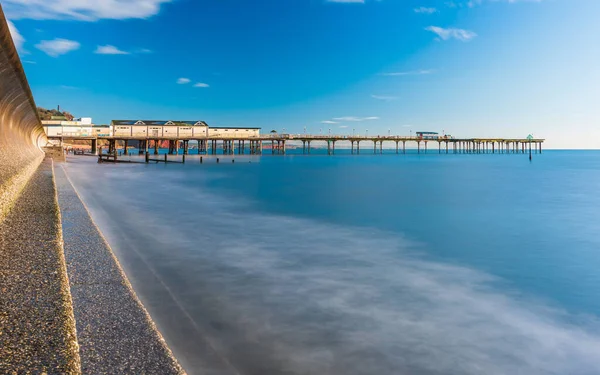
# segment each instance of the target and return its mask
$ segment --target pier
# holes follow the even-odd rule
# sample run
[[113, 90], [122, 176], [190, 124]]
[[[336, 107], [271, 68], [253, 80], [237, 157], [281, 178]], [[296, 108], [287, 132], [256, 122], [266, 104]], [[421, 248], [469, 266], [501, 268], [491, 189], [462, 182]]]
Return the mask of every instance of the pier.
[[222, 137], [212, 137], [180, 139], [175, 138], [101, 137], [94, 138], [69, 136], [61, 137], [47, 137], [63, 141], [88, 139], [91, 143], [91, 154], [97, 154], [99, 140], [108, 145], [107, 150], [109, 155], [116, 155], [117, 143], [121, 143], [123, 147], [123, 155], [128, 155], [128, 145], [133, 141], [138, 142], [138, 154], [151, 154], [158, 155], [158, 151], [163, 145], [167, 145], [169, 155], [188, 155], [190, 151], [190, 141], [197, 143], [194, 154], [217, 155], [246, 155], [286, 155], [287, 146], [291, 144], [302, 149], [302, 154], [310, 155], [315, 148], [326, 148], [328, 155], [335, 155], [336, 151], [340, 146], [350, 150], [351, 154], [383, 154], [385, 150], [397, 154], [406, 154], [407, 149], [415, 149], [418, 154], [436, 153], [441, 154], [515, 154], [542, 153], [542, 145], [545, 139], [511, 138], [465, 138], [443, 137], [428, 139], [419, 137], [391, 136], [347, 136], [297, 135], [285, 134], [238, 138]]

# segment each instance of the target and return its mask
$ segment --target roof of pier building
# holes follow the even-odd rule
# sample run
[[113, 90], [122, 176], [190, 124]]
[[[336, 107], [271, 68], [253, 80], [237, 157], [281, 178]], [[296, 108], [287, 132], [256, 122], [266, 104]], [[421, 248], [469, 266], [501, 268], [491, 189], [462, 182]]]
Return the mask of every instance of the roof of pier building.
[[232, 129], [249, 130], [260, 130], [263, 128], [257, 127], [215, 127], [211, 126], [210, 128], [213, 129], [221, 129], [228, 130]]
[[171, 120], [112, 120], [110, 125], [136, 125], [171, 126], [203, 126], [207, 127], [208, 125], [205, 121], [193, 121], [177, 120], [179, 121]]

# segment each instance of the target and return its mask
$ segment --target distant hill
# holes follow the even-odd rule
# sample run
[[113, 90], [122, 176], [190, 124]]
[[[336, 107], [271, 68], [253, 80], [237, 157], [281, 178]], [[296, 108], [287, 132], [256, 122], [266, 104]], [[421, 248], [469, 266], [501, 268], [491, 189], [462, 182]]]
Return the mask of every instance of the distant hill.
[[66, 111], [61, 112], [56, 109], [47, 109], [40, 107], [37, 108], [41, 120], [63, 120], [72, 121], [75, 117], [70, 113]]

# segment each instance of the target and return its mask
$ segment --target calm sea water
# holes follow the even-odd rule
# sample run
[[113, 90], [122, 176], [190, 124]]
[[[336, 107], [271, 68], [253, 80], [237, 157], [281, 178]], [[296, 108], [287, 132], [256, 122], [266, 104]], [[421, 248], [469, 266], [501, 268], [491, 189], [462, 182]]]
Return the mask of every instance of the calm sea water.
[[221, 163], [189, 157], [186, 164], [98, 165], [92, 158], [72, 157], [64, 168], [123, 265], [139, 295], [184, 368], [191, 374], [599, 374], [600, 367], [600, 151], [548, 151], [529, 162], [526, 155], [366, 155], [259, 157], [221, 157]]

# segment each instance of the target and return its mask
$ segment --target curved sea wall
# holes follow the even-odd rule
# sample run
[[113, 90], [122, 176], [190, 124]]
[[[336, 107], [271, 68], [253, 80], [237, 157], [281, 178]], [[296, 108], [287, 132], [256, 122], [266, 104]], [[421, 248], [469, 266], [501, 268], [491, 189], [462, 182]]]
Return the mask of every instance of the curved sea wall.
[[43, 153], [39, 147], [45, 140], [45, 135], [38, 116], [34, 100], [15, 46], [13, 42], [4, 14], [0, 5], [0, 222], [2, 221], [14, 202], [43, 159]]

